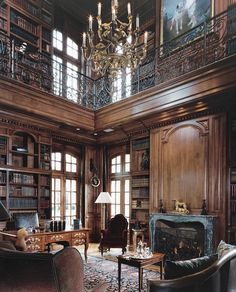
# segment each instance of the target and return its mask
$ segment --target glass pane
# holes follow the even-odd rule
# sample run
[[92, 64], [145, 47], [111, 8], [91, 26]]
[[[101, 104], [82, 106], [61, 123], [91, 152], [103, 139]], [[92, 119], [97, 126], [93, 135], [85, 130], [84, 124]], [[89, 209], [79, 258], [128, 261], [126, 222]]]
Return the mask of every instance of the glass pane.
[[61, 163], [61, 153], [60, 152], [56, 152], [56, 156], [55, 159], [56, 161], [60, 161]]
[[70, 191], [71, 187], [70, 180], [67, 179], [66, 182], [66, 191]]
[[75, 204], [76, 204], [76, 193], [73, 192], [72, 194], [72, 198], [70, 199], [72, 199], [72, 203]]
[[72, 164], [71, 167], [72, 165], [71, 172], [76, 172], [76, 164]]
[[121, 172], [121, 166], [119, 165], [117, 165], [116, 172], [119, 173]]
[[55, 202], [55, 203], [59, 204], [60, 202], [60, 192], [56, 192], [55, 195], [56, 195]]
[[111, 192], [114, 192], [115, 190], [115, 185], [116, 183], [113, 179], [111, 182]]
[[130, 172], [130, 164], [125, 164], [125, 172]]
[[120, 181], [116, 181], [116, 192], [120, 192]]
[[128, 205], [125, 205], [125, 217], [129, 217], [130, 211], [130, 209]]
[[115, 200], [116, 196], [115, 193], [111, 193], [111, 196], [112, 204], [115, 204]]
[[114, 165], [112, 165], [112, 169], [111, 172], [114, 173], [116, 172], [116, 166]]
[[125, 154], [125, 161], [126, 163], [130, 162], [130, 154]]
[[125, 203], [125, 204], [129, 204], [129, 193], [125, 193], [125, 201], [124, 199]]
[[116, 196], [116, 204], [120, 204], [120, 193], [117, 193]]
[[70, 200], [70, 193], [66, 192], [66, 204], [70, 204], [71, 203]]
[[72, 180], [71, 183], [71, 189], [72, 191], [76, 191], [76, 180]]
[[59, 170], [57, 171], [61, 170], [61, 162], [55, 162], [55, 170]]
[[56, 190], [60, 190], [61, 188], [60, 183], [60, 179], [56, 179], [56, 183], [55, 188]]
[[120, 155], [115, 158], [117, 158], [116, 163], [119, 164], [121, 163], [121, 156]]
[[129, 192], [129, 188], [130, 182], [129, 180], [125, 180], [125, 192]]
[[120, 214], [120, 205], [116, 205], [116, 214]]
[[111, 216], [113, 217], [115, 214], [115, 205], [112, 204], [111, 207]]

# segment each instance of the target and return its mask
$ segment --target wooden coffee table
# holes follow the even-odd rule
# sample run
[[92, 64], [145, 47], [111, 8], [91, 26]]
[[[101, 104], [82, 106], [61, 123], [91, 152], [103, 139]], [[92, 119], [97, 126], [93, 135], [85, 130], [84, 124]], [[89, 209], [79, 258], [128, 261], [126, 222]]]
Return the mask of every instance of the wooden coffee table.
[[138, 259], [134, 257], [131, 256], [133, 255], [121, 255], [117, 256], [118, 262], [118, 288], [120, 292], [121, 272], [121, 264], [130, 265], [128, 266], [137, 267], [139, 270], [139, 290], [140, 292], [143, 286], [143, 268], [150, 265], [157, 263], [160, 263], [160, 277], [162, 280], [163, 276], [163, 265], [165, 254], [159, 253], [154, 253], [151, 257], [140, 259]]

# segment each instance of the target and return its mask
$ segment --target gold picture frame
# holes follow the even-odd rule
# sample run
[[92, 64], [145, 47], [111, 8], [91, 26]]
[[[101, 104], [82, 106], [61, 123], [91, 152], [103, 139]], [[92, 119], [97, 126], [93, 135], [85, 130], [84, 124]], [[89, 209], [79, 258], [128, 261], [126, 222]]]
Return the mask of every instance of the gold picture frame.
[[210, 19], [214, 14], [214, 0], [161, 0], [161, 12], [160, 35], [160, 45], [175, 38], [190, 30], [198, 25], [204, 21]]

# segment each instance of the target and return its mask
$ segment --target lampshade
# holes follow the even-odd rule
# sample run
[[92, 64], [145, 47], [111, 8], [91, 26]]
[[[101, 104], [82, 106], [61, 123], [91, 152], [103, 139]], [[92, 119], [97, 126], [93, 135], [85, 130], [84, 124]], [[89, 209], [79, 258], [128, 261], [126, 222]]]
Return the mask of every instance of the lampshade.
[[96, 203], [106, 203], [111, 204], [112, 202], [110, 194], [107, 192], [100, 192], [100, 193], [95, 202]]
[[0, 221], [4, 221], [10, 219], [11, 217], [9, 213], [1, 201], [0, 202]]

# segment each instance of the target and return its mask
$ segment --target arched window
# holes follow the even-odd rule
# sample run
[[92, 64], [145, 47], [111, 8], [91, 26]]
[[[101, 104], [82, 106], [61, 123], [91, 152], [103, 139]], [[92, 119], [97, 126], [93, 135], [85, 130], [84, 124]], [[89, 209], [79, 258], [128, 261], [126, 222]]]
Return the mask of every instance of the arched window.
[[53, 174], [52, 175], [52, 190], [51, 199], [52, 219], [56, 220], [60, 220], [65, 219], [67, 227], [73, 225], [73, 220], [77, 218], [79, 213], [78, 206], [78, 196], [79, 198], [78, 189], [78, 168], [79, 170], [78, 162], [78, 158], [68, 153], [58, 152], [53, 152], [52, 154], [51, 161]]

